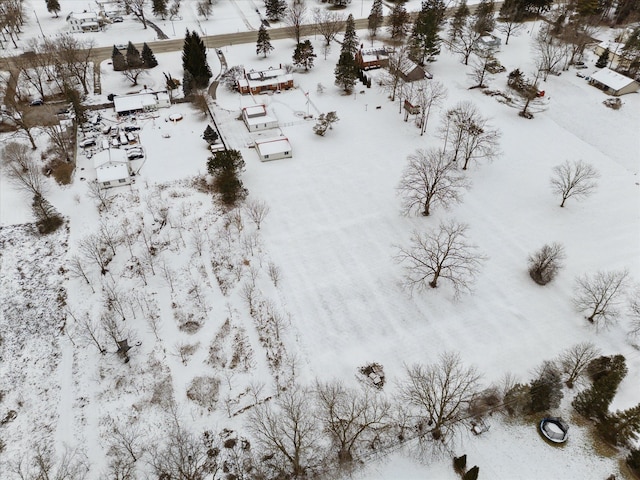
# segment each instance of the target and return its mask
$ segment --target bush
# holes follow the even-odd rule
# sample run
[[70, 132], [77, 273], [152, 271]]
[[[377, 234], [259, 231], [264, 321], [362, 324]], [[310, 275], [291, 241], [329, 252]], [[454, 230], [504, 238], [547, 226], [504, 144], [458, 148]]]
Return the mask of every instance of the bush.
[[504, 401], [505, 408], [508, 414], [514, 416], [522, 415], [529, 409], [530, 403], [530, 386], [526, 384], [521, 384], [517, 383], [505, 394]]
[[534, 281], [540, 285], [545, 285], [551, 281], [557, 274], [562, 265], [561, 262], [565, 257], [563, 245], [556, 243], [544, 245], [541, 249], [528, 257], [529, 267], [529, 274]]
[[193, 379], [187, 391], [187, 398], [188, 398], [209, 411], [215, 409], [218, 399], [220, 381], [218, 378], [207, 376], [201, 376]]
[[532, 413], [543, 412], [558, 407], [563, 396], [562, 385], [561, 372], [553, 362], [544, 361], [540, 368], [538, 377], [531, 382], [530, 391], [530, 402], [529, 411]]

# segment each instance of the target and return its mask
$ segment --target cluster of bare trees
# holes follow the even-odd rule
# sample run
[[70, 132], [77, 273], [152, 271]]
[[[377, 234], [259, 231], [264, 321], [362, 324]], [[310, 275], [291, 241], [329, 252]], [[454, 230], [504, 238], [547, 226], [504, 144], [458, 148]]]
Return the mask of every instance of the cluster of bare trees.
[[21, 28], [25, 22], [24, 6], [22, 0], [3, 0], [0, 4], [0, 48], [5, 49], [9, 41], [12, 43], [14, 48], [18, 48], [17, 41], [19, 39], [18, 34], [21, 33]]

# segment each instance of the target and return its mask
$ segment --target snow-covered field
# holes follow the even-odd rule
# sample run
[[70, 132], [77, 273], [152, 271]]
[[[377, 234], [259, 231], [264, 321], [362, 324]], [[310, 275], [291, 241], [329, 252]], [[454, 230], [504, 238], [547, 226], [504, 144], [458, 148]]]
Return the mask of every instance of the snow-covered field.
[[[51, 201], [69, 220], [69, 228], [40, 240], [18, 224], [32, 221], [28, 202], [2, 179], [0, 191], [2, 257], [0, 373], [0, 419], [11, 409], [17, 418], [0, 427], [0, 437], [6, 444], [0, 463], [20, 457], [39, 438], [53, 438], [58, 447], [83, 445], [93, 465], [90, 478], [97, 478], [107, 467], [108, 434], [113, 425], [133, 424], [151, 440], [166, 428], [170, 398], [174, 399], [182, 419], [198, 431], [232, 429], [246, 435], [245, 416], [233, 414], [272, 393], [275, 378], [288, 378], [294, 368], [299, 381], [340, 379], [355, 387], [358, 367], [370, 362], [383, 364], [390, 394], [408, 364], [433, 362], [445, 351], [459, 352], [465, 364], [477, 366], [487, 386], [509, 372], [528, 382], [535, 367], [578, 342], [592, 341], [606, 354], [623, 353], [629, 369], [611, 408], [628, 408], [639, 402], [640, 358], [637, 347], [627, 336], [627, 317], [623, 314], [611, 329], [596, 331], [571, 304], [575, 276], [600, 270], [628, 269], [633, 282], [640, 282], [640, 142], [640, 96], [623, 96], [623, 107], [615, 112], [601, 104], [606, 97], [570, 70], [545, 82], [546, 108], [532, 120], [519, 118], [516, 111], [470, 87], [467, 68], [445, 50], [429, 70], [449, 91], [443, 109], [469, 99], [502, 131], [501, 156], [493, 162], [473, 164], [466, 174], [473, 184], [460, 205], [425, 218], [402, 217], [396, 189], [408, 153], [441, 144], [435, 135], [440, 112], [434, 110], [424, 137], [375, 84], [370, 90], [357, 84], [354, 95], [344, 96], [332, 83], [339, 45], [323, 60], [320, 39], [311, 39], [319, 56], [311, 72], [295, 72], [296, 90], [257, 97], [280, 122], [293, 147], [293, 158], [262, 164], [248, 144], [254, 137], [237, 117], [249, 100], [219, 86], [213, 111], [224, 140], [241, 151], [247, 165], [242, 179], [251, 199], [265, 201], [271, 210], [259, 230], [245, 215], [242, 222], [221, 212], [192, 180], [206, 170], [207, 149], [200, 137], [208, 119], [186, 103], [137, 119], [146, 158], [134, 185], [114, 191], [109, 209], [100, 211], [85, 187], [92, 174], [92, 161], [80, 155], [74, 184], [66, 188], [52, 187]], [[491, 430], [480, 436], [464, 435], [453, 453], [465, 453], [485, 478], [604, 478], [619, 471], [618, 458], [596, 455], [585, 428], [572, 424], [570, 443], [558, 450], [541, 441], [533, 424], [516, 424], [490, 417]], [[486, 258], [472, 294], [455, 298], [445, 282], [436, 290], [409, 295], [401, 286], [402, 269], [393, 259], [396, 245], [406, 244], [413, 230], [425, 231], [452, 217], [469, 225], [469, 236]], [[97, 320], [105, 313], [101, 279], [123, 302], [124, 329], [134, 348], [126, 365], [114, 354], [101, 355], [81, 325], [86, 317]], [[358, 479], [457, 479], [448, 459], [416, 458], [401, 450], [368, 465]], [[565, 161], [580, 159], [594, 165], [600, 173], [597, 192], [581, 202], [569, 200], [564, 209], [548, 187], [552, 167]], [[87, 265], [89, 284], [68, 270], [85, 237], [101, 225], [131, 239], [120, 244], [103, 277], [95, 265]], [[545, 288], [532, 283], [527, 272], [527, 255], [553, 240], [565, 244], [567, 267]], [[258, 69], [292, 62], [293, 40], [282, 40], [268, 58], [256, 57], [253, 44], [224, 47], [227, 65]], [[530, 34], [524, 31], [497, 55], [508, 70], [531, 71]], [[251, 2], [219, 2], [220, 11], [203, 29], [210, 35], [228, 11], [224, 32], [246, 28], [235, 8], [253, 23]], [[241, 288], [251, 280], [257, 285], [256, 310], [265, 315], [276, 312], [282, 329], [275, 342], [272, 327], [251, 316]], [[142, 84], [161, 85], [163, 70], [181, 77], [179, 53], [158, 55], [159, 65]], [[301, 116], [336, 110], [340, 120], [324, 138], [313, 134], [313, 122]], [[102, 64], [102, 93], [125, 93], [135, 90]], [[192, 389], [199, 379], [219, 379], [219, 401], [208, 404]], [[370, 0], [350, 4], [355, 16], [370, 9]], [[493, 77], [491, 88], [506, 88], [506, 72]], [[570, 418], [570, 390], [557, 413]], [[146, 242], [153, 243], [157, 256], [144, 255]], [[269, 274], [270, 264], [281, 271], [277, 283]], [[170, 113], [182, 113], [181, 122], [166, 121]], [[209, 57], [215, 76], [220, 68], [214, 55]], [[255, 393], [255, 381], [267, 384], [260, 394]], [[115, 25], [108, 43], [120, 38]], [[111, 112], [102, 113], [106, 122], [116, 121]], [[115, 347], [107, 337], [103, 341], [111, 353]]]

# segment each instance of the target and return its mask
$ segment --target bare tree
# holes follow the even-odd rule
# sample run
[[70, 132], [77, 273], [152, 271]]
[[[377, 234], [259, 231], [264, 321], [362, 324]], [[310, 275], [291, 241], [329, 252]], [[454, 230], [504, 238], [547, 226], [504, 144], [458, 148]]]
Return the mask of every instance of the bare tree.
[[534, 43], [533, 47], [541, 70], [543, 74], [543, 80], [546, 81], [550, 73], [559, 70], [564, 65], [567, 54], [567, 47], [565, 42], [551, 34], [551, 26], [543, 25], [540, 29]]
[[[80, 40], [76, 37], [70, 34], [65, 34], [56, 38], [53, 44], [57, 66], [57, 75], [63, 75], [65, 91], [70, 88], [70, 81], [74, 80], [81, 85], [85, 95], [89, 94], [89, 82], [93, 75], [91, 64], [93, 60], [93, 49], [94, 43], [92, 40], [86, 41]], [[143, 0], [133, 0], [136, 1], [145, 1]]]
[[295, 39], [297, 45], [300, 43], [301, 33], [301, 28], [304, 23], [307, 12], [307, 8], [303, 1], [295, 1], [286, 9], [284, 17], [284, 21], [288, 28], [290, 36]]
[[378, 81], [382, 88], [388, 95], [391, 101], [394, 102], [398, 93], [401, 89], [404, 82], [402, 74], [412, 62], [408, 57], [408, 53], [409, 51], [407, 46], [402, 46], [389, 55], [389, 62], [387, 70], [381, 74]]
[[220, 449], [214, 445], [208, 445], [205, 437], [200, 438], [188, 431], [176, 421], [167, 435], [165, 444], [156, 448], [151, 457], [150, 462], [153, 472], [157, 478], [181, 480], [201, 480], [205, 478], [216, 478], [222, 467], [219, 455]]
[[24, 454], [9, 464], [9, 470], [13, 472], [19, 480], [47, 480], [51, 479], [76, 480], [83, 480], [88, 477], [89, 469], [89, 465], [88, 460], [84, 452], [78, 449], [65, 448], [61, 455], [57, 455], [52, 447], [41, 441], [28, 453]]
[[425, 366], [416, 364], [406, 368], [407, 377], [403, 379], [399, 386], [400, 399], [410, 408], [410, 413], [417, 422], [418, 431], [421, 432], [421, 438], [428, 433], [432, 439], [440, 441], [446, 444], [450, 442], [463, 421], [466, 408], [478, 390], [480, 376], [474, 367], [465, 367], [458, 354], [450, 353], [443, 353], [437, 363]]
[[478, 51], [476, 57], [472, 62], [472, 69], [470, 76], [475, 83], [470, 89], [481, 88], [487, 88], [486, 82], [491, 75], [490, 66], [496, 62], [494, 55], [495, 53], [494, 49], [487, 48]]
[[511, 36], [516, 36], [524, 27], [523, 21], [525, 12], [521, 2], [517, 0], [508, 0], [503, 2], [497, 18], [498, 22], [496, 26], [497, 30], [505, 35], [505, 45], [508, 45], [508, 42]]
[[103, 244], [108, 247], [111, 251], [113, 256], [117, 255], [116, 254], [116, 248], [122, 243], [123, 239], [119, 234], [119, 230], [117, 226], [112, 223], [108, 223], [102, 219], [99, 224], [98, 234]]
[[126, 79], [131, 82], [132, 86], [137, 86], [138, 84], [139, 77], [149, 75], [145, 67], [141, 65], [135, 66], [129, 66], [121, 72]]
[[438, 149], [424, 150], [420, 149], [408, 156], [408, 164], [403, 173], [397, 190], [403, 199], [402, 209], [404, 214], [409, 214], [415, 211], [424, 216], [430, 215], [432, 207], [440, 205], [445, 208], [461, 201], [462, 190], [469, 187], [469, 182], [464, 176], [460, 175], [455, 165], [447, 154]]
[[144, 11], [148, 0], [125, 0], [125, 4], [130, 11], [140, 20], [143, 25], [144, 29], [147, 29], [147, 23], [145, 18]]
[[275, 263], [271, 262], [270, 261], [267, 268], [268, 274], [273, 283], [275, 287], [277, 287], [281, 277], [281, 270]]
[[257, 405], [250, 413], [248, 427], [252, 431], [264, 450], [266, 455], [272, 455], [274, 469], [289, 477], [299, 478], [304, 477], [314, 465], [322, 450], [317, 442], [319, 435], [319, 428], [317, 416], [313, 407], [312, 396], [309, 391], [297, 385], [293, 386], [281, 393], [274, 402]]
[[637, 338], [640, 334], [640, 290], [636, 290], [629, 298], [629, 304], [628, 311], [630, 318], [630, 326], [629, 335], [633, 338]]
[[450, 41], [449, 48], [453, 53], [459, 54], [462, 58], [463, 65], [468, 65], [469, 59], [474, 50], [477, 46], [477, 41], [483, 35], [474, 28], [474, 22], [472, 18], [468, 18], [462, 28], [456, 36], [455, 40]]
[[571, 162], [567, 161], [553, 168], [553, 174], [550, 180], [553, 193], [561, 195], [562, 201], [559, 207], [564, 207], [565, 202], [570, 198], [580, 199], [589, 196], [595, 189], [597, 185], [596, 180], [599, 176], [597, 170], [591, 165], [580, 160]]
[[81, 239], [78, 244], [78, 248], [83, 258], [90, 262], [94, 262], [100, 269], [101, 276], [107, 274], [107, 266], [111, 260], [111, 257], [102, 242], [100, 237], [95, 234], [89, 234]]
[[447, 90], [441, 82], [434, 80], [426, 80], [428, 81], [412, 82], [416, 88], [411, 89], [411, 93], [407, 98], [413, 105], [418, 106], [420, 110], [416, 118], [421, 130], [421, 137], [425, 133], [430, 115], [431, 109], [441, 105], [442, 101], [446, 98], [448, 94]]
[[212, 12], [212, 5], [211, 0], [202, 0], [197, 3], [197, 14], [204, 17], [207, 21]]
[[72, 160], [73, 156], [74, 140], [74, 134], [72, 129], [64, 126], [59, 123], [51, 125], [47, 125], [44, 127], [44, 131], [49, 138], [51, 147], [50, 150], [59, 158], [68, 162]]
[[582, 376], [590, 362], [600, 355], [600, 351], [592, 342], [584, 342], [575, 345], [561, 353], [559, 360], [563, 370], [567, 377], [565, 381], [567, 387], [572, 388], [578, 379]]
[[545, 285], [554, 279], [562, 265], [562, 261], [566, 257], [563, 246], [555, 242], [550, 244], [545, 244], [542, 248], [530, 255], [528, 259], [529, 267], [529, 274], [534, 281], [540, 285]]
[[12, 98], [7, 95], [4, 100], [9, 110], [13, 112], [11, 119], [12, 122], [20, 132], [29, 142], [33, 150], [38, 149], [33, 136], [32, 130], [39, 125], [43, 124], [45, 119], [42, 117], [46, 114], [36, 107], [30, 106], [28, 103], [20, 102], [17, 96]]
[[86, 270], [82, 261], [79, 256], [73, 255], [69, 260], [66, 265], [67, 269], [71, 275], [75, 277], [84, 279], [86, 283], [90, 286], [93, 293], [95, 293], [95, 289], [94, 289], [89, 277], [90, 273]]
[[105, 188], [101, 188], [100, 184], [96, 181], [90, 181], [87, 185], [88, 192], [88, 196], [93, 199], [98, 201], [100, 210], [108, 210], [109, 204], [109, 190]]
[[119, 287], [114, 279], [104, 278], [106, 279], [102, 282], [103, 298], [104, 305], [107, 311], [116, 313], [120, 316], [122, 320], [126, 320], [126, 305], [130, 303], [124, 291]]
[[104, 345], [103, 332], [99, 323], [91, 318], [87, 312], [80, 318], [76, 317], [71, 310], [67, 308], [67, 313], [74, 319], [75, 325], [78, 335], [82, 338], [85, 345], [91, 344], [95, 346], [100, 353], [100, 354], [104, 355], [107, 351]]
[[466, 101], [462, 101], [452, 108], [445, 112], [440, 130], [444, 143], [443, 151], [450, 152], [452, 161], [463, 160], [462, 170], [467, 170], [469, 163], [473, 160], [477, 161], [482, 159], [491, 160], [499, 155], [499, 140], [502, 133], [490, 125], [487, 118], [483, 117], [473, 103]]
[[245, 211], [247, 215], [253, 221], [259, 231], [262, 223], [264, 219], [268, 214], [270, 210], [269, 206], [264, 201], [256, 200], [248, 200], [245, 206]]
[[457, 295], [464, 291], [470, 291], [474, 279], [484, 258], [477, 252], [477, 248], [466, 240], [467, 225], [453, 221], [446, 223], [441, 223], [437, 230], [430, 231], [424, 234], [414, 231], [409, 247], [398, 247], [397, 261], [405, 266], [405, 281], [409, 289], [423, 289], [427, 287], [436, 288], [438, 280], [442, 278], [448, 280], [453, 286]]
[[39, 165], [27, 146], [17, 142], [11, 142], [6, 145], [2, 152], [2, 163], [4, 175], [13, 185], [21, 190], [26, 192], [33, 196], [42, 196], [46, 191], [43, 174]]
[[373, 447], [380, 437], [389, 427], [391, 416], [391, 406], [384, 398], [365, 388], [361, 390], [348, 389], [340, 382], [335, 381], [328, 383], [318, 383], [316, 388], [319, 405], [319, 414], [325, 429], [329, 434], [337, 450], [338, 461], [343, 464], [352, 462], [359, 451], [366, 450], [365, 446]]
[[324, 39], [325, 41], [325, 46], [329, 46], [336, 36], [338, 34], [343, 31], [345, 19], [343, 15], [337, 12], [325, 9], [326, 8], [315, 8], [313, 11], [313, 19], [317, 30]]
[[137, 420], [133, 418], [128, 418], [123, 422], [109, 416], [107, 420], [107, 429], [105, 437], [108, 445], [109, 455], [118, 457], [129, 456], [131, 461], [136, 462], [140, 459], [146, 450], [146, 445], [147, 439], [145, 433], [141, 428]]
[[587, 313], [587, 320], [592, 323], [605, 327], [613, 321], [618, 314], [618, 308], [625, 291], [629, 271], [623, 270], [621, 271], [599, 271], [592, 275], [583, 275], [576, 280], [575, 294], [573, 300], [574, 305], [578, 311]]

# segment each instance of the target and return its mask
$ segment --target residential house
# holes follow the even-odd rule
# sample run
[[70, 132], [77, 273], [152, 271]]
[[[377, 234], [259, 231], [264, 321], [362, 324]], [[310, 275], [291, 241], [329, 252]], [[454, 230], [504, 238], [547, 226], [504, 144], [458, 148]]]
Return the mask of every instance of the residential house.
[[629, 56], [625, 55], [623, 43], [612, 41], [605, 41], [598, 44], [594, 47], [594, 52], [599, 58], [607, 49], [609, 50], [608, 63], [609, 66], [616, 66], [617, 69], [626, 68], [631, 64], [632, 60]]
[[426, 72], [422, 67], [418, 65], [414, 62], [406, 58], [400, 65], [400, 77], [403, 81], [407, 82], [411, 82], [424, 79], [425, 78], [431, 78], [431, 75]]
[[72, 12], [65, 18], [70, 27], [72, 32], [92, 32], [99, 31], [103, 21], [101, 17], [100, 18], [96, 12], [83, 11], [85, 12], [77, 13]]
[[394, 51], [389, 47], [379, 47], [377, 48], [372, 48], [366, 49], [360, 48], [355, 57], [356, 62], [361, 69], [365, 70], [381, 68], [389, 66], [389, 55]]
[[101, 188], [108, 188], [127, 185], [131, 183], [131, 168], [125, 151], [117, 149], [108, 149], [96, 153], [94, 157], [94, 165], [96, 172], [96, 180]]
[[292, 157], [292, 149], [289, 141], [287, 137], [275, 137], [277, 138], [268, 139], [260, 141], [256, 141], [255, 148], [261, 161], [263, 162]]
[[116, 96], [113, 98], [115, 112], [119, 115], [123, 115], [140, 112], [154, 111], [160, 108], [168, 108], [171, 104], [169, 94], [165, 91], [153, 92], [146, 89], [141, 93], [128, 95]]
[[261, 104], [256, 104], [242, 109], [242, 118], [249, 131], [257, 131], [270, 129], [278, 127], [278, 120], [271, 116], [267, 115], [266, 106]]
[[589, 83], [594, 86], [602, 90], [606, 93], [613, 96], [618, 96], [629, 93], [637, 92], [640, 88], [640, 84], [638, 81], [616, 72], [608, 68], [603, 68], [590, 76]]
[[241, 94], [258, 94], [262, 92], [277, 91], [293, 88], [293, 75], [281, 68], [275, 69], [271, 68], [261, 71], [256, 71], [252, 70], [245, 73], [243, 77], [237, 81], [237, 88]]

